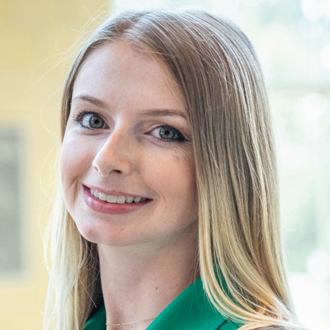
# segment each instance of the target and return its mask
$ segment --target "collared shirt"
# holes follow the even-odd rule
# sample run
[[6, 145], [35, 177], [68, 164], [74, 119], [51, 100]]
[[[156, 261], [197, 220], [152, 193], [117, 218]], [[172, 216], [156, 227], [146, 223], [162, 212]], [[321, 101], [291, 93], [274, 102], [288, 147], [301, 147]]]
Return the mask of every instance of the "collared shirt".
[[[213, 306], [209, 301], [203, 289], [202, 280], [199, 278], [186, 289], [165, 308], [149, 326], [146, 330], [229, 330], [234, 330], [239, 329], [240, 325], [221, 315]], [[104, 305], [100, 305], [87, 322], [83, 330], [106, 330], [106, 314]]]

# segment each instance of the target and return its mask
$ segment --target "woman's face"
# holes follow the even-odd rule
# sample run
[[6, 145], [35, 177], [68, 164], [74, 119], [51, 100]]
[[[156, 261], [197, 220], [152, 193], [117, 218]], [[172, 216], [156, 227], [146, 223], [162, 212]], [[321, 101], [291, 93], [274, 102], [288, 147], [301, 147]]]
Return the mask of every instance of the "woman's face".
[[97, 243], [116, 246], [121, 246], [144, 243], [169, 244], [187, 236], [196, 227], [197, 206], [194, 165], [191, 138], [192, 133], [185, 108], [179, 95], [168, 82], [160, 65], [153, 59], [137, 52], [122, 42], [106, 43], [90, 54], [81, 67], [74, 85], [70, 115], [67, 125], [61, 153], [61, 178], [66, 206], [81, 233], [87, 240]]

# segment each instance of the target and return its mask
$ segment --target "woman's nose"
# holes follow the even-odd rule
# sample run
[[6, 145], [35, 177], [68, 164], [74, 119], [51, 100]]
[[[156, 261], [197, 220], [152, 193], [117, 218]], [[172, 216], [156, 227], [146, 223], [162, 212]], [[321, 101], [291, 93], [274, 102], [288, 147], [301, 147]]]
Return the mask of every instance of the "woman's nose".
[[94, 169], [98, 172], [101, 177], [106, 177], [113, 173], [129, 174], [132, 169], [132, 149], [131, 147], [132, 141], [130, 141], [126, 133], [124, 137], [123, 132], [112, 132], [111, 134], [103, 144], [97, 153], [93, 161], [93, 165]]

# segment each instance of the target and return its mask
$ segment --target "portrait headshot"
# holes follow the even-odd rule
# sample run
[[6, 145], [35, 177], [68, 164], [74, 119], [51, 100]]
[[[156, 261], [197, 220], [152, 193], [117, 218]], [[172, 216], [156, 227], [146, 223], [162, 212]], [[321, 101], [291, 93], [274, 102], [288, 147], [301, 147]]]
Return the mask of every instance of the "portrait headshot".
[[[0, 136], [2, 179], [7, 192], [1, 192], [3, 213], [3, 278], [0, 290], [8, 295], [8, 315], [0, 319], [0, 326], [9, 329], [21, 326], [28, 329], [85, 330], [235, 330], [277, 329], [282, 330], [326, 330], [330, 320], [326, 311], [330, 306], [330, 227], [328, 219], [329, 175], [330, 46], [329, 42], [330, 6], [324, 1], [295, 0], [289, 3], [282, 0], [249, 0], [201, 2], [178, 1], [122, 2], [118, 1], [90, 3], [55, 5], [48, 25], [54, 39], [46, 48], [47, 31], [40, 31], [39, 54], [45, 48], [44, 61], [35, 60], [27, 89], [31, 106], [40, 103], [27, 118], [31, 128], [20, 122], [15, 126], [15, 115], [11, 112]], [[25, 287], [25, 303], [31, 300], [31, 307], [14, 319], [13, 306], [22, 294], [18, 286]], [[25, 15], [47, 18], [47, 9], [36, 6]], [[39, 177], [40, 191], [25, 198], [34, 177]], [[30, 315], [27, 328], [23, 326], [24, 314]], [[13, 196], [20, 196], [24, 203], [16, 203]], [[70, 20], [76, 10], [76, 19]]]

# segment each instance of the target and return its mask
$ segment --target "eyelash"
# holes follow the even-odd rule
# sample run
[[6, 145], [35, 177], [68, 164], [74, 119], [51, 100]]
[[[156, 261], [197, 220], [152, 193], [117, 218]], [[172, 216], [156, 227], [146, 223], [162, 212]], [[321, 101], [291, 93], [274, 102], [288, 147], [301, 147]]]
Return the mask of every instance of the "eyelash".
[[[177, 129], [169, 125], [160, 125], [154, 128], [153, 128], [151, 132], [157, 129], [164, 128], [173, 130], [177, 136], [177, 139], [166, 139], [158, 138], [152, 135], [150, 135], [158, 141], [156, 142], [165, 143], [179, 143], [186, 142], [187, 140], [181, 132]], [[85, 115], [94, 115], [100, 118], [105, 122], [101, 115], [97, 113], [92, 111], [87, 111], [83, 110], [73, 117], [74, 121], [78, 123], [82, 128], [90, 130], [96, 130], [101, 128], [94, 128], [88, 127], [82, 124]]]
[[81, 127], [86, 128], [84, 129], [94, 130], [94, 128], [88, 127], [82, 124], [82, 122], [84, 118], [85, 115], [94, 115], [102, 119], [104, 122], [105, 124], [105, 121], [100, 114], [96, 113], [97, 112], [87, 111], [84, 110], [78, 113], [78, 114], [73, 117], [74, 121], [78, 123]]
[[156, 127], [151, 131], [162, 128], [169, 129], [173, 130], [176, 135], [177, 135], [177, 139], [166, 139], [158, 138], [152, 135], [152, 137], [156, 139], [161, 143], [182, 143], [187, 141], [187, 140], [181, 132], [175, 128], [169, 125], [160, 125]]

